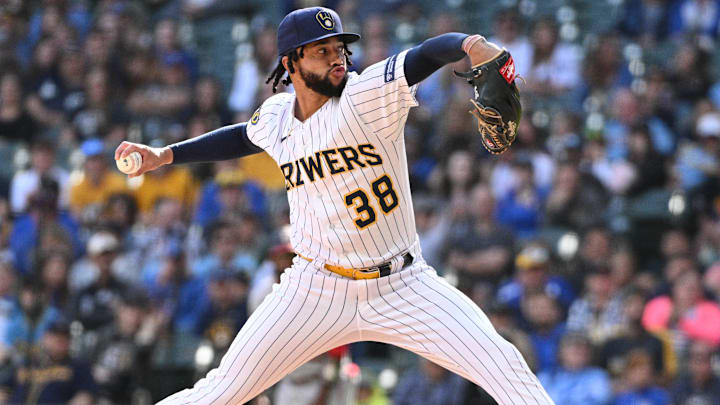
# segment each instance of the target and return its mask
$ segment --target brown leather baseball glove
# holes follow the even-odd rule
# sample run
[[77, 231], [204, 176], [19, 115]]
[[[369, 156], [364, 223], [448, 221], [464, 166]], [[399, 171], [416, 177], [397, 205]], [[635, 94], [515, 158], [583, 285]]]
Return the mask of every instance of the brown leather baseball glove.
[[519, 92], [515, 83], [517, 76], [513, 59], [509, 52], [503, 50], [500, 54], [491, 60], [475, 66], [469, 72], [453, 72], [459, 77], [466, 79], [474, 89], [475, 98], [470, 100], [475, 108], [469, 111], [478, 119], [478, 129], [482, 137], [483, 146], [491, 153], [498, 154], [507, 150], [517, 136], [517, 130], [522, 113], [522, 108], [519, 97]]

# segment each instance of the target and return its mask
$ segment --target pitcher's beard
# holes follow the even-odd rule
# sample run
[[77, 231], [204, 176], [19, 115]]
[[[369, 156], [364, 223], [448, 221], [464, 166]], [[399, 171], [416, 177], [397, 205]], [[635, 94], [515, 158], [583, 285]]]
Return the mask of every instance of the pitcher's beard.
[[344, 89], [347, 81], [347, 73], [343, 78], [341, 82], [337, 85], [333, 85], [330, 79], [330, 71], [323, 77], [314, 73], [304, 71], [298, 66], [299, 72], [307, 87], [320, 94], [330, 97], [339, 97]]

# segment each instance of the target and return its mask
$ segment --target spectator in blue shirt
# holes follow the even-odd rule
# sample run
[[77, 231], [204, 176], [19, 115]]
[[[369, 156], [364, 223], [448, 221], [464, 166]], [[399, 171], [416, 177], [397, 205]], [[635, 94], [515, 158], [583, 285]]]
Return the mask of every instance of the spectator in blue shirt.
[[[203, 336], [209, 340], [217, 352], [222, 352], [228, 349], [233, 339], [248, 319], [247, 294], [249, 282], [244, 272], [235, 273], [222, 269], [211, 273], [207, 288], [208, 300], [204, 303], [197, 303], [203, 306], [196, 329], [196, 334]], [[220, 361], [220, 355], [215, 359]]]
[[532, 162], [528, 156], [520, 154], [516, 159], [513, 165], [516, 182], [512, 188], [497, 202], [497, 219], [499, 223], [507, 227], [520, 239], [528, 239], [535, 236], [541, 224], [545, 201], [549, 190], [535, 186]]
[[697, 121], [695, 128], [695, 133], [697, 136], [697, 143], [693, 142], [689, 142], [682, 146], [679, 150], [676, 158], [675, 169], [680, 178], [681, 185], [686, 189], [691, 189], [699, 186], [717, 171], [718, 165], [720, 165], [720, 159], [718, 159], [718, 149], [720, 149], [720, 113], [714, 112], [702, 114]]
[[190, 266], [193, 276], [208, 280], [213, 272], [223, 269], [227, 269], [234, 272], [251, 269], [256, 269], [257, 265], [257, 260], [255, 256], [243, 249], [249, 247], [242, 245], [239, 239], [240, 224], [230, 222], [223, 220], [218, 220], [211, 225], [208, 229], [210, 244], [210, 251], [205, 255], [193, 261]]
[[256, 183], [247, 179], [245, 175], [238, 169], [234, 161], [216, 162], [217, 172], [213, 181], [208, 181], [202, 189], [195, 211], [194, 222], [203, 227], [209, 226], [220, 218], [226, 218], [239, 210], [248, 211], [261, 218], [265, 216], [265, 196], [260, 186]]
[[[34, 10], [28, 21], [27, 34], [19, 50], [19, 57], [24, 63], [29, 62], [30, 54], [38, 42], [47, 37], [58, 34], [64, 24], [69, 25], [72, 29], [80, 38], [84, 38], [88, 32], [92, 24], [92, 15], [86, 2], [55, 1], [53, 2], [43, 2], [41, 6]], [[53, 24], [54, 20], [59, 23]]]
[[11, 316], [17, 311], [17, 303], [14, 296], [15, 278], [15, 272], [12, 266], [8, 261], [0, 260], [0, 363], [2, 363], [8, 353], [10, 348], [5, 346], [5, 337], [9, 328]]
[[528, 324], [528, 332], [532, 347], [536, 358], [538, 371], [551, 370], [557, 367], [558, 355], [557, 355], [560, 342], [566, 331], [565, 323], [562, 320], [561, 312], [555, 299], [543, 292], [538, 292], [527, 295], [523, 301], [523, 315]]
[[625, 371], [621, 384], [626, 387], [614, 398], [613, 405], [633, 405], [637, 404], [658, 405], [666, 405], [670, 404], [670, 397], [667, 391], [654, 383], [655, 378], [653, 368], [651, 356], [644, 350], [640, 349], [629, 354]]
[[612, 397], [612, 389], [609, 377], [604, 370], [590, 365], [592, 354], [592, 346], [587, 338], [578, 334], [568, 334], [562, 340], [560, 350], [560, 366], [553, 370], [539, 372], [538, 377], [541, 383], [555, 403], [565, 405], [606, 405]]
[[49, 304], [46, 298], [42, 294], [38, 285], [32, 278], [26, 278], [22, 282], [18, 296], [18, 302], [10, 316], [4, 336], [0, 337], [4, 346], [11, 347], [18, 353], [22, 355], [29, 352], [31, 347], [40, 341], [42, 337], [53, 323], [61, 319], [63, 314], [55, 307]]
[[515, 262], [516, 269], [514, 278], [500, 287], [497, 294], [498, 301], [512, 308], [519, 316], [522, 299], [530, 292], [543, 292], [555, 299], [560, 303], [565, 313], [575, 298], [572, 287], [563, 277], [550, 274], [550, 255], [546, 247], [539, 243], [531, 242], [517, 256]]
[[155, 306], [159, 308], [163, 314], [171, 323], [176, 332], [194, 333], [201, 321], [201, 316], [208, 299], [204, 280], [190, 274], [186, 266], [185, 256], [180, 246], [174, 246], [157, 268], [147, 268], [143, 276], [144, 286]]
[[709, 38], [716, 38], [720, 30], [720, 6], [716, 0], [677, 0], [672, 3], [669, 12], [669, 33], [673, 36], [680, 36], [684, 34], [695, 34]]
[[618, 27], [621, 32], [632, 38], [641, 40], [643, 44], [652, 45], [655, 41], [664, 39], [667, 36], [670, 16], [669, 13], [670, 9], [665, 1], [649, 0], [631, 0], [624, 3], [622, 15]]
[[23, 404], [60, 404], [89, 405], [93, 403], [97, 388], [89, 366], [85, 363], [71, 358], [69, 354], [70, 342], [70, 328], [66, 321], [56, 321], [51, 326], [43, 336], [41, 350], [33, 352], [32, 356], [26, 359], [19, 366], [11, 368], [10, 373], [0, 383], [0, 403]]
[[[10, 249], [13, 253], [17, 270], [24, 274], [29, 274], [35, 271], [33, 267], [36, 263], [36, 256], [44, 249], [57, 247], [55, 246], [42, 246], [43, 236], [54, 234], [59, 236], [60, 242], [66, 245], [73, 251], [75, 257], [79, 256], [83, 249], [80, 237], [80, 229], [74, 218], [66, 210], [60, 210], [58, 206], [59, 190], [58, 182], [49, 178], [41, 178], [39, 190], [29, 200], [27, 213], [19, 217], [15, 222], [10, 238]], [[46, 242], [51, 238], [45, 238]], [[53, 240], [59, 238], [54, 236]]]
[[716, 350], [706, 343], [699, 341], [694, 341], [690, 347], [688, 357], [687, 372], [677, 378], [671, 389], [671, 395], [673, 403], [677, 405], [691, 405], [720, 404], [720, 378], [717, 374], [713, 372], [712, 361]]
[[422, 358], [420, 366], [411, 370], [401, 378], [393, 394], [393, 405], [462, 405], [463, 397], [468, 382], [459, 376], [450, 372], [442, 367]]
[[175, 58], [183, 65], [189, 74], [192, 81], [196, 79], [198, 70], [198, 66], [195, 57], [184, 49], [180, 40], [179, 34], [178, 23], [174, 20], [170, 18], [165, 18], [157, 22], [154, 28], [154, 45], [156, 54], [159, 59]]

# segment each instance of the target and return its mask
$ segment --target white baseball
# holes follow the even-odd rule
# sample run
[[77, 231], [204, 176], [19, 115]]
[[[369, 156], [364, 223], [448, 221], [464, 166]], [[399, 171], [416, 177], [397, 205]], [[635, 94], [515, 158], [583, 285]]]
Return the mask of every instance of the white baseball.
[[132, 174], [136, 172], [141, 167], [142, 163], [142, 155], [138, 152], [133, 152], [126, 157], [116, 160], [117, 168], [122, 172], [126, 174]]

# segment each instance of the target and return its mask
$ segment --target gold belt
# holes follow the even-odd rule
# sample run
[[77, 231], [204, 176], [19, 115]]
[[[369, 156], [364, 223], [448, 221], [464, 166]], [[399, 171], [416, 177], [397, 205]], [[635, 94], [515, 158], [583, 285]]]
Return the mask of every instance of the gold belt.
[[[382, 277], [391, 274], [392, 267], [390, 262], [386, 262], [380, 265], [367, 268], [356, 269], [354, 268], [347, 268], [328, 264], [324, 264], [324, 268], [336, 274], [349, 278], [357, 280], [360, 279], [373, 279]], [[414, 259], [410, 253], [405, 253], [403, 256], [403, 268], [412, 263]], [[295, 253], [300, 257], [308, 261], [312, 262], [312, 260], [298, 253]]]

